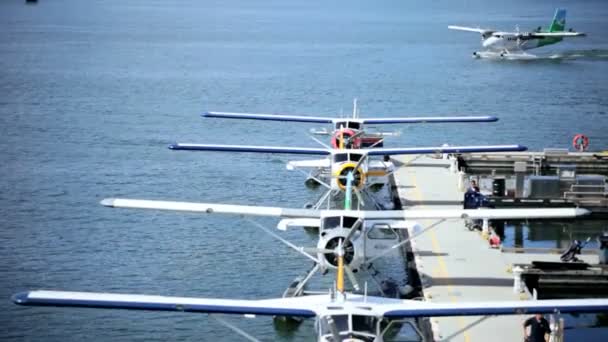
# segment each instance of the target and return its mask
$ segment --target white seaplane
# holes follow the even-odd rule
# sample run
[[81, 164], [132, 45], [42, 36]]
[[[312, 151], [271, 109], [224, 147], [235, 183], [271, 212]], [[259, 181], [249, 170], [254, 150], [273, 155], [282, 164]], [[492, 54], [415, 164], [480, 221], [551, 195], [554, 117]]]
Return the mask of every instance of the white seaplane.
[[379, 132], [381, 131], [370, 132], [365, 130], [365, 125], [404, 124], [433, 123], [461, 123], [484, 122], [493, 122], [498, 121], [498, 118], [493, 116], [463, 116], [441, 117], [432, 116], [412, 117], [363, 118], [360, 118], [357, 103], [356, 97], [353, 101], [353, 108], [352, 117], [342, 117], [342, 118], [301, 115], [268, 114], [224, 112], [209, 111], [201, 114], [202, 117], [209, 118], [240, 119], [289, 122], [332, 124], [332, 130], [312, 130], [311, 132], [318, 135], [331, 135], [331, 147], [338, 149], [342, 145], [348, 149], [383, 147], [383, 138], [387, 136], [399, 135], [395, 132]]
[[[345, 245], [340, 241], [331, 252], [336, 256], [337, 268], [335, 287], [329, 293], [303, 297], [280, 298], [260, 300], [246, 300], [178, 297], [85, 292], [49, 291], [42, 290], [17, 293], [11, 298], [17, 305], [34, 306], [116, 309], [158, 311], [176, 311], [186, 313], [204, 313], [214, 318], [227, 327], [250, 341], [258, 341], [254, 337], [215, 315], [220, 314], [255, 316], [282, 316], [308, 318], [314, 318], [317, 342], [380, 342], [390, 339], [400, 332], [403, 325], [411, 325], [409, 319], [419, 317], [519, 315], [529, 313], [591, 313], [608, 311], [608, 299], [549, 300], [445, 303], [431, 303], [422, 301], [404, 300], [348, 293], [344, 285]], [[424, 340], [424, 336], [418, 335], [417, 340]]]
[[[285, 230], [289, 227], [319, 227], [318, 240], [315, 248], [308, 248], [295, 245], [253, 220], [248, 221], [304, 256], [315, 262], [314, 266], [293, 292], [300, 294], [309, 279], [318, 271], [336, 270], [337, 262], [332, 252], [340, 242], [346, 250], [345, 261], [345, 269], [354, 289], [359, 291], [360, 287], [354, 274], [360, 271], [371, 277], [367, 271], [372, 263], [382, 257], [399, 254], [399, 247], [448, 219], [475, 219], [484, 220], [507, 219], [547, 219], [570, 218], [589, 214], [588, 210], [578, 208], [534, 209], [460, 209], [456, 210], [436, 209], [394, 210], [373, 211], [363, 210], [351, 210], [350, 197], [350, 183], [353, 177], [350, 173], [344, 210], [321, 210], [203, 203], [111, 198], [102, 200], [101, 204], [108, 207], [162, 210], [208, 214], [230, 214], [244, 216], [261, 216], [282, 218], [276, 227], [281, 230]], [[415, 221], [423, 219], [437, 220], [425, 228], [418, 226], [417, 231], [401, 242], [396, 230], [417, 226]], [[379, 285], [378, 291], [383, 292]]]
[[[460, 153], [525, 151], [527, 147], [519, 145], [452, 146], [395, 148], [347, 149], [318, 148], [233, 145], [201, 144], [187, 143], [176, 143], [168, 147], [173, 150], [200, 151], [268, 153], [310, 155], [324, 155], [328, 158], [318, 160], [292, 161], [287, 164], [288, 169], [297, 169], [301, 167], [320, 167], [330, 170], [330, 174], [320, 178], [311, 174], [306, 175], [328, 189], [313, 207], [317, 209], [330, 198], [331, 194], [341, 193], [345, 190], [347, 173], [353, 172], [354, 178], [353, 189], [359, 202], [364, 202], [361, 196], [362, 191], [371, 199], [375, 198], [367, 191], [370, 186], [377, 184], [388, 184], [388, 177], [392, 171], [392, 164], [384, 161], [370, 161], [370, 156], [383, 156], [417, 154], [443, 154]], [[376, 203], [376, 207], [386, 209], [386, 203]], [[330, 179], [329, 184], [323, 179]]]
[[568, 37], [578, 37], [585, 36], [585, 33], [575, 32], [571, 29], [565, 32], [566, 18], [566, 10], [557, 8], [552, 22], [548, 29], [543, 31], [540, 27], [531, 32], [520, 32], [518, 27], [515, 32], [505, 32], [496, 30], [450, 25], [449, 29], [481, 33], [482, 47], [486, 50], [474, 52], [472, 57], [481, 58], [531, 59], [538, 57], [524, 52], [525, 51], [557, 43]]

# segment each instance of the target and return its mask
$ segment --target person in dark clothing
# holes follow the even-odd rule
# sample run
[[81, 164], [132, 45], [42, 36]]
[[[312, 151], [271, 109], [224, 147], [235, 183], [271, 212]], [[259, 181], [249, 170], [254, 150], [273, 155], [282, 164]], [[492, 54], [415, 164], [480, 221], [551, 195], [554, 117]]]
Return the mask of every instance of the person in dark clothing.
[[[548, 321], [544, 318], [542, 314], [536, 314], [535, 316], [528, 319], [523, 323], [525, 340], [527, 342], [546, 342], [545, 335], [550, 334], [551, 330]], [[530, 327], [530, 333], [528, 336], [525, 328]]]
[[476, 180], [471, 180], [470, 183], [470, 189], [477, 193], [481, 192], [480, 191], [480, 189], [478, 185], [477, 184]]

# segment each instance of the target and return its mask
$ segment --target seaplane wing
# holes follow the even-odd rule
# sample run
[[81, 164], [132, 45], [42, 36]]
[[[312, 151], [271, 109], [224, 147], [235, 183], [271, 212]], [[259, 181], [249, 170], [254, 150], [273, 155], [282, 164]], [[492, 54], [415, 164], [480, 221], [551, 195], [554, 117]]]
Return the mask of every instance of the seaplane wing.
[[320, 211], [309, 209], [294, 209], [274, 207], [236, 205], [208, 203], [184, 202], [149, 200], [112, 198], [108, 198], [101, 201], [101, 204], [108, 207], [159, 210], [200, 213], [210, 214], [212, 213], [257, 216], [279, 217], [288, 218], [314, 218], [318, 219], [320, 216]]
[[496, 31], [494, 30], [477, 28], [458, 26], [454, 25], [450, 25], [449, 24], [448, 29], [464, 31], [472, 32], [476, 32], [482, 35], [482, 36], [486, 36], [490, 35]]
[[[422, 209], [400, 210], [370, 211], [337, 210], [292, 209], [288, 208], [223, 204], [150, 200], [109, 198], [101, 201], [102, 205], [109, 207], [177, 211], [209, 214], [213, 213], [255, 216], [263, 216], [311, 220], [296, 221], [308, 225], [315, 226], [315, 222], [322, 216], [356, 216], [366, 219], [389, 219], [401, 220], [438, 219], [517, 219], [566, 218], [571, 218], [589, 214], [589, 210], [578, 208], [555, 208], [545, 209], [541, 208], [513, 209]], [[290, 226], [296, 224], [295, 220]]]
[[311, 148], [289, 147], [260, 146], [242, 145], [226, 145], [204, 144], [181, 143], [177, 143], [169, 146], [170, 149], [175, 150], [202, 151], [233, 152], [271, 153], [299, 154], [312, 155], [330, 155], [330, 150], [323, 148]]
[[223, 118], [236, 119], [245, 119], [258, 120], [277, 121], [298, 122], [319, 123], [332, 123], [334, 119], [326, 117], [319, 117], [299, 115], [266, 114], [244, 113], [218, 112], [206, 112], [201, 115], [203, 117]]
[[[403, 219], [410, 220], [433, 219], [487, 219], [491, 220], [500, 219], [534, 219], [573, 218], [590, 214], [589, 210], [578, 208], [555, 208], [545, 209], [541, 208], [535, 209], [528, 208], [524, 209], [420, 209], [398, 210], [376, 211], [361, 211], [361, 217], [368, 219]], [[345, 215], [349, 215], [347, 211], [342, 210]]]
[[583, 313], [605, 312], [608, 308], [608, 299], [577, 299], [575, 300], [544, 300], [481, 302], [441, 303], [436, 303], [409, 301], [407, 305], [400, 304], [396, 305], [387, 305], [382, 315], [387, 318], [423, 317], [460, 316], [512, 315], [539, 313], [544, 314], [557, 312], [564, 313]]
[[464, 153], [487, 152], [502, 152], [525, 151], [527, 148], [521, 145], [489, 145], [485, 146], [454, 146], [432, 147], [393, 148], [379, 148], [369, 149], [367, 153], [369, 155], [389, 155], [412, 154], [422, 154], [445, 153]]
[[542, 38], [557, 37], [561, 38], [564, 37], [573, 37], [586, 36], [586, 34], [581, 32], [532, 32], [534, 33], [529, 33], [530, 36]]
[[[33, 306], [78, 307], [158, 311], [175, 311], [197, 313], [233, 314], [254, 315], [271, 315], [309, 317], [317, 316], [315, 309], [316, 298], [302, 297], [261, 300], [239, 300], [177, 297], [87, 292], [51, 291], [31, 291], [15, 294], [12, 298], [13, 302], [20, 305]], [[325, 300], [328, 296], [322, 296]]]
[[473, 316], [496, 315], [517, 315], [529, 313], [581, 313], [608, 312], [608, 299], [545, 300], [527, 301], [479, 302], [445, 303], [434, 303], [373, 297], [352, 296], [348, 295], [346, 300], [340, 303], [331, 300], [328, 295], [316, 295], [300, 297], [259, 300], [244, 300], [197, 298], [85, 292], [51, 291], [42, 290], [18, 293], [11, 298], [15, 304], [27, 306], [73, 307], [156, 311], [174, 311], [192, 313], [281, 316], [314, 317], [324, 314], [335, 314], [352, 312], [363, 310], [376, 316], [391, 319], [410, 317]]
[[371, 125], [376, 124], [387, 124], [410, 123], [455, 123], [478, 122], [493, 122], [498, 121], [498, 118], [493, 116], [456, 116], [452, 117], [413, 117], [391, 118], [371, 118], [359, 119], [362, 123]]

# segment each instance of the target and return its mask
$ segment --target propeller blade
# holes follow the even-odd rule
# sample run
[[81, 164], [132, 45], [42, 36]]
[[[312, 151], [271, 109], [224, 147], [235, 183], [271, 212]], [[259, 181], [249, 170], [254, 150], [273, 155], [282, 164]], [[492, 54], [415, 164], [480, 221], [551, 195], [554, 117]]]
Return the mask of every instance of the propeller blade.
[[349, 279], [353, 287], [356, 291], [360, 291], [360, 287], [357, 280], [355, 275], [351, 268], [347, 265], [345, 265], [344, 268]]
[[350, 242], [353, 235], [357, 232], [358, 228], [362, 225], [363, 221], [360, 217], [355, 223], [348, 234], [345, 239], [345, 242]]
[[337, 263], [336, 288], [339, 293], [344, 294], [345, 290], [344, 283], [344, 252], [342, 239], [340, 239], [338, 243], [337, 252], [337, 257], [338, 261]]
[[305, 247], [301, 249], [308, 253], [313, 253], [318, 254], [316, 253], [325, 254], [334, 254], [335, 252], [334, 250], [322, 248], [310, 247]]

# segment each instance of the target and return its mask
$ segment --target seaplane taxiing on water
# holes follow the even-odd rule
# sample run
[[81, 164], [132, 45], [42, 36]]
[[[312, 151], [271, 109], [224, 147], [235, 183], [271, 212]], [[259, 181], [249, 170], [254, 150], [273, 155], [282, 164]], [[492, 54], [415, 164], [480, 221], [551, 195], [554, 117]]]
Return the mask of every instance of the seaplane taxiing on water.
[[585, 36], [586, 33], [576, 32], [571, 29], [566, 32], [566, 10], [558, 8], [551, 24], [545, 31], [540, 27], [533, 31], [529, 32], [520, 32], [518, 27], [515, 32], [507, 32], [488, 29], [458, 26], [452, 25], [448, 26], [449, 29], [474, 32], [481, 34], [481, 40], [483, 51], [474, 52], [473, 56], [477, 58], [499, 58], [516, 59], [535, 58], [536, 56], [523, 52], [525, 51], [557, 43], [568, 37], [578, 37]]
[[[418, 317], [513, 315], [532, 313], [588, 313], [608, 311], [608, 299], [547, 300], [535, 301], [468, 302], [450, 303], [431, 303], [423, 301], [405, 300], [373, 296], [368, 296], [366, 291], [361, 294], [348, 293], [345, 288], [345, 272], [347, 275], [348, 254], [347, 239], [340, 239], [334, 247], [323, 251], [324, 255], [331, 255], [335, 261], [336, 277], [334, 288], [327, 294], [319, 294], [307, 296], [258, 300], [245, 300], [206, 298], [196, 298], [86, 292], [48, 291], [43, 290], [18, 293], [13, 296], [13, 302], [19, 305], [32, 306], [90, 308], [160, 311], [176, 311], [184, 313], [204, 313], [250, 341], [258, 340], [215, 314], [255, 316], [275, 316], [305, 318], [315, 318], [316, 341], [327, 342], [345, 341], [354, 342], [381, 342], [399, 335], [404, 326], [418, 335], [415, 340], [424, 341], [424, 338], [412, 324], [410, 319]], [[183, 207], [174, 203], [167, 202], [165, 207], [171, 207], [175, 210], [186, 209], [191, 212], [195, 208], [190, 205]], [[208, 208], [199, 207], [205, 212], [221, 211], [232, 206], [216, 206]], [[270, 212], [281, 213], [277, 208], [269, 208]], [[254, 206], [245, 210], [261, 210]]]
[[331, 130], [324, 129], [320, 130], [311, 130], [311, 132], [317, 135], [331, 135], [331, 147], [336, 149], [340, 148], [342, 138], [342, 146], [347, 149], [352, 149], [378, 147], [382, 147], [384, 137], [389, 136], [399, 135], [399, 132], [385, 132], [377, 131], [371, 132], [365, 129], [365, 125], [408, 124], [433, 123], [462, 123], [485, 122], [495, 122], [499, 118], [492, 116], [432, 116], [410, 117], [364, 118], [360, 117], [357, 105], [357, 99], [353, 99], [353, 112], [351, 117], [326, 117], [303, 115], [268, 114], [254, 113], [243, 113], [210, 111], [202, 113], [201, 116], [207, 118], [240, 119], [269, 121], [332, 124]]

